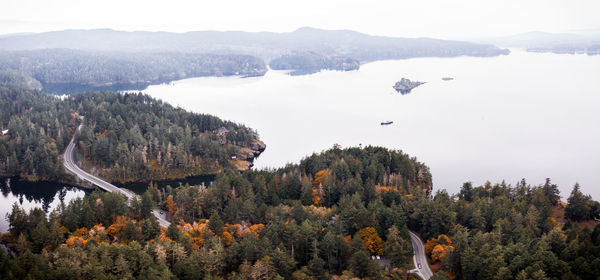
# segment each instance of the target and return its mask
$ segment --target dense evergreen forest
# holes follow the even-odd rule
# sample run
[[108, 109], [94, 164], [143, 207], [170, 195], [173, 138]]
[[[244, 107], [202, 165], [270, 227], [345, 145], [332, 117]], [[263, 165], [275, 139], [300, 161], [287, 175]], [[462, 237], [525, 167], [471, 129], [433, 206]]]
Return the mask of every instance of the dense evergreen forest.
[[[10, 222], [9, 233], [0, 234], [0, 279], [413, 279], [407, 272], [414, 266], [409, 229], [424, 238], [426, 252], [435, 272], [433, 279], [539, 279], [600, 279], [600, 204], [581, 192], [577, 184], [563, 202], [557, 186], [548, 179], [543, 185], [531, 185], [523, 180], [514, 185], [503, 183], [474, 186], [467, 181], [458, 193], [451, 195], [444, 190], [432, 191], [432, 175], [426, 165], [400, 151], [377, 147], [334, 148], [308, 156], [298, 163], [276, 169], [240, 171], [264, 146], [253, 129], [209, 115], [191, 113], [139, 93], [92, 92], [61, 97], [44, 94], [38, 89], [46, 83], [80, 83], [85, 84], [146, 82], [196, 75], [260, 74], [265, 65], [251, 57], [234, 56], [171, 54], [109, 55], [105, 53], [59, 50], [41, 50], [0, 55], [0, 97], [0, 176], [17, 176], [30, 180], [66, 181], [72, 179], [63, 169], [60, 156], [79, 126], [77, 159], [83, 168], [110, 181], [124, 182], [178, 178], [196, 174], [215, 173], [217, 178], [210, 187], [184, 185], [161, 188], [152, 183], [139, 199], [129, 202], [120, 194], [96, 192], [62, 205], [49, 214], [37, 208], [27, 212], [15, 204], [6, 219]], [[289, 69], [328, 67], [321, 56], [308, 57], [289, 57], [276, 62]], [[151, 211], [158, 208], [173, 222], [168, 228], [161, 228]], [[335, 63], [358, 63], [338, 57]]]
[[[558, 187], [548, 180], [543, 185], [531, 186], [523, 180], [514, 186], [488, 183], [477, 188], [466, 182], [458, 194], [450, 195], [442, 190], [431, 196], [431, 175], [426, 166], [401, 152], [375, 147], [341, 149], [337, 146], [322, 153], [309, 156], [299, 163], [275, 170], [220, 173], [211, 187], [185, 185], [160, 189], [152, 183], [139, 200], [128, 205], [124, 197], [116, 194], [98, 192], [61, 206], [47, 217], [43, 211], [36, 209], [27, 213], [15, 205], [8, 217], [11, 231], [0, 238], [17, 255], [13, 258], [0, 250], [0, 274], [3, 279], [128, 279], [405, 279], [407, 270], [412, 268], [412, 248], [408, 234], [409, 229], [417, 232], [427, 241], [426, 250], [436, 272], [433, 279], [597, 279], [600, 275], [600, 225], [593, 220], [599, 218], [600, 205], [574, 187], [566, 203], [559, 200]], [[160, 206], [174, 222], [167, 228], [161, 228], [149, 210]], [[373, 260], [372, 255], [380, 255], [383, 259]]]
[[[64, 180], [66, 175], [59, 156], [68, 144], [83, 116], [84, 125], [78, 138], [80, 162], [87, 168], [107, 179], [124, 182], [129, 181], [174, 178], [180, 178], [191, 175], [218, 172], [237, 164], [229, 159], [235, 155], [241, 159], [249, 158], [248, 151], [259, 150], [264, 147], [256, 132], [244, 126], [212, 116], [187, 112], [141, 94], [124, 94], [109, 92], [100, 92], [81, 94], [60, 98], [35, 91], [0, 85], [0, 129], [9, 131], [0, 137], [0, 176], [19, 176], [33, 180]], [[217, 134], [220, 127], [228, 132], [224, 135]]]
[[71, 117], [71, 109], [68, 104], [53, 96], [47, 95], [40, 92], [12, 87], [0, 86], [0, 129], [9, 131], [0, 137], [0, 176], [20, 176], [33, 180], [58, 180], [66, 175], [58, 156], [68, 144], [73, 131], [77, 124], [77, 120]]
[[185, 53], [134, 53], [87, 51], [60, 49], [46, 49], [40, 50], [0, 52], [0, 80], [14, 77], [16, 72], [28, 79], [40, 82], [45, 91], [62, 94], [83, 89], [105, 88], [114, 89], [140, 89], [150, 84], [166, 82], [180, 79], [203, 76], [221, 76], [236, 75], [251, 76], [264, 75], [266, 67], [262, 59], [246, 55], [189, 54]]

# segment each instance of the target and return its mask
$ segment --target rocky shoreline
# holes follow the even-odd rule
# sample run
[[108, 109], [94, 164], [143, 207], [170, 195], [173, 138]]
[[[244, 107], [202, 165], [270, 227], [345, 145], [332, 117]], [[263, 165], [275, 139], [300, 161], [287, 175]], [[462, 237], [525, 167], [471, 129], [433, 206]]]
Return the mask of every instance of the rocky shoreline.
[[259, 140], [254, 140], [250, 148], [244, 147], [240, 149], [240, 153], [236, 156], [231, 159], [230, 162], [239, 171], [244, 171], [248, 170], [253, 167], [253, 163], [254, 159], [258, 157], [266, 148], [266, 144]]

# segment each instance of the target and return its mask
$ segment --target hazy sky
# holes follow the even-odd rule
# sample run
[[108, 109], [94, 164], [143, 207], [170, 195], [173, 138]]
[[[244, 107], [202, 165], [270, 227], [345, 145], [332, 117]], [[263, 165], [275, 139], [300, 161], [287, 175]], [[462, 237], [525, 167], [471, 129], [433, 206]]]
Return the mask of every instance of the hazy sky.
[[194, 30], [234, 30], [288, 32], [303, 26], [309, 26], [328, 29], [349, 29], [376, 35], [415, 37], [423, 36], [443, 38], [460, 38], [507, 35], [537, 30], [553, 32], [600, 28], [600, 0], [509, 0], [497, 1], [475, 0], [424, 0], [396, 1], [306, 0], [296, 1], [274, 0], [253, 0], [233, 1], [229, 0], [195, 1], [169, 0], [156, 1], [148, 0], [2, 0], [0, 12], [0, 34], [23, 32], [38, 32], [67, 29], [111, 28], [130, 31], [137, 30], [182, 32]]

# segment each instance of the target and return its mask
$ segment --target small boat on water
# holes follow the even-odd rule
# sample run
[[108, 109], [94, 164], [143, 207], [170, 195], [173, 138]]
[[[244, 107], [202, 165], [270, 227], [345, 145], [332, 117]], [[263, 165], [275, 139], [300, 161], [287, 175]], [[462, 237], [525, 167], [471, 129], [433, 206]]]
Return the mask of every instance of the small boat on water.
[[447, 81], [453, 80], [455, 78], [449, 77], [442, 77], [442, 80]]
[[390, 125], [394, 122], [392, 121], [384, 121], [386, 122], [381, 122], [382, 127], [384, 125]]

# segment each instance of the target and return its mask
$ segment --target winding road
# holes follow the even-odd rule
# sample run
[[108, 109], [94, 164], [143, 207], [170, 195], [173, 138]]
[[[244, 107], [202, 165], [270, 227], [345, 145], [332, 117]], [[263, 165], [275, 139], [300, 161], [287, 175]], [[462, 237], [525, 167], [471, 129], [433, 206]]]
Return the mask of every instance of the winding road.
[[[87, 181], [100, 188], [106, 191], [124, 194], [129, 200], [137, 196], [130, 192], [126, 191], [88, 173], [77, 166], [74, 156], [75, 146], [75, 138], [80, 132], [83, 122], [78, 128], [73, 138], [67, 147], [63, 156], [64, 161], [63, 164], [66, 169], [77, 176], [81, 179]], [[433, 274], [429, 266], [425, 252], [425, 247], [422, 241], [418, 235], [411, 231], [409, 231], [414, 253], [413, 259], [415, 268], [409, 271], [422, 279], [427, 280], [433, 276]], [[163, 215], [161, 215], [159, 211], [153, 209], [153, 213], [161, 226], [168, 227], [170, 224]]]
[[[78, 166], [77, 166], [74, 155], [75, 147], [76, 146], [75, 141], [76, 136], [79, 134], [83, 125], [83, 120], [82, 123], [77, 129], [74, 135], [66, 149], [63, 155], [63, 164], [66, 169], [81, 179], [87, 181], [100, 188], [106, 191], [111, 192], [115, 192], [120, 193], [126, 196], [128, 200], [137, 197], [135, 194], [122, 189], [115, 186], [99, 178], [98, 178], [83, 170]], [[157, 210], [153, 210], [153, 214], [157, 219], [160, 225], [167, 228], [170, 224], [162, 214]]]
[[427, 280], [433, 276], [433, 274], [429, 266], [425, 252], [425, 247], [420, 237], [416, 233], [409, 231], [414, 253], [413, 259], [415, 268], [409, 271], [409, 272], [414, 274], [418, 276], [422, 279]]

